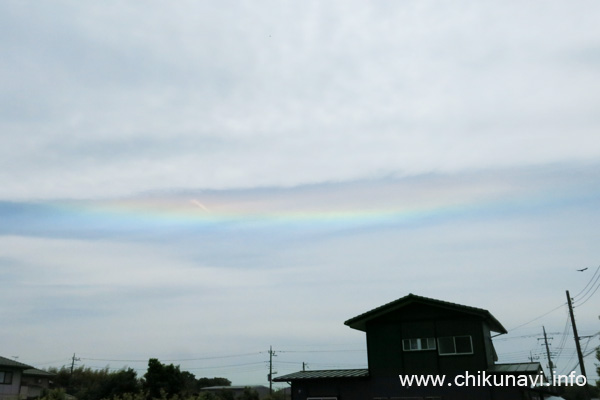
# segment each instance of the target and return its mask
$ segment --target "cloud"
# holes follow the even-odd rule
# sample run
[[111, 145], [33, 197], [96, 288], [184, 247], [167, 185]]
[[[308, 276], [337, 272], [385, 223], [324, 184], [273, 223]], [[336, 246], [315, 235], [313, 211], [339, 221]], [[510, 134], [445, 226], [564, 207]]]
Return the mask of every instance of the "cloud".
[[433, 3], [383, 5], [352, 3], [307, 4], [258, 6], [240, 3], [226, 7], [189, 2], [166, 8], [159, 4], [141, 9], [132, 4], [96, 6], [54, 5], [51, 11], [25, 4], [2, 6], [9, 21], [3, 26], [5, 92], [2, 109], [4, 198], [87, 197], [121, 195], [163, 188], [224, 188], [304, 184], [380, 177], [390, 174], [412, 175], [430, 172], [598, 159], [593, 133], [598, 123], [593, 106], [598, 99], [596, 68], [580, 59], [598, 44], [600, 33], [591, 17], [594, 3], [540, 7], [502, 3], [445, 8]]
[[[324, 337], [361, 344], [365, 339], [342, 327], [343, 320], [411, 292], [489, 309], [509, 328], [554, 306], [566, 287], [576, 289], [586, 277], [569, 274], [573, 268], [595, 264], [597, 243], [598, 85], [597, 51], [600, 41], [596, 3], [460, 2], [446, 5], [430, 1], [389, 3], [339, 2], [229, 2], [214, 4], [185, 1], [176, 3], [52, 4], [0, 3], [0, 84], [0, 182], [0, 288], [17, 306], [2, 310], [3, 336], [32, 360], [51, 349], [63, 355], [82, 349], [113, 354], [111, 358], [158, 356], [267, 347], [267, 343], [313, 344]], [[587, 322], [596, 317], [584, 307], [578, 313]], [[548, 323], [564, 324], [552, 314]]]

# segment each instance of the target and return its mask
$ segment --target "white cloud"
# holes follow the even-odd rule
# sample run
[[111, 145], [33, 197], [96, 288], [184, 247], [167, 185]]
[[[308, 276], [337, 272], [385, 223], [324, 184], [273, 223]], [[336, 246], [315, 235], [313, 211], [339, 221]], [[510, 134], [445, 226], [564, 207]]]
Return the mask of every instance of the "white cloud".
[[113, 5], [53, 5], [52, 12], [25, 4], [3, 6], [12, 19], [4, 28], [6, 94], [2, 120], [4, 198], [91, 197], [101, 195], [122, 195], [163, 188], [219, 188], [292, 185], [434, 171], [458, 171], [473, 168], [598, 159], [596, 104], [599, 91], [595, 58], [581, 56], [598, 48], [600, 33], [592, 16], [595, 3], [529, 5], [505, 3], [445, 5], [429, 2], [388, 4], [334, 3], [205, 5], [192, 2], [166, 8], [159, 3], [142, 9], [132, 3]]
[[[22, 2], [0, 4], [0, 84], [0, 177], [3, 201], [72, 198], [93, 200], [76, 204], [79, 214], [49, 214], [33, 206], [14, 218], [15, 208], [2, 206], [0, 258], [3, 294], [22, 301], [20, 307], [1, 311], [11, 323], [0, 330], [32, 359], [51, 347], [66, 355], [79, 348], [147, 355], [148, 348], [160, 355], [229, 348], [267, 347], [265, 341], [310, 342], [324, 336], [360, 339], [341, 325], [344, 319], [410, 292], [487, 308], [509, 327], [535, 314], [584, 280], [583, 275], [568, 275], [565, 269], [591, 264], [596, 252], [595, 172], [600, 156], [598, 124], [600, 29], [596, 1], [528, 3], [516, 2], [298, 2], [201, 3], [186, 1], [175, 4], [122, 2], [97, 4], [58, 2], [48, 5]], [[447, 207], [456, 213], [437, 220], [435, 210], [418, 218], [335, 224], [335, 218], [319, 224], [231, 224], [214, 229], [176, 223], [162, 226], [143, 213], [164, 211], [133, 201], [134, 218], [121, 221], [120, 214], [103, 213], [104, 198], [131, 201], [132, 195], [149, 192], [191, 207], [194, 197], [212, 212], [278, 215], [310, 213], [381, 213], [401, 209]], [[35, 326], [49, 335], [40, 336], [14, 326]], [[515, 309], [515, 300], [528, 306]]]

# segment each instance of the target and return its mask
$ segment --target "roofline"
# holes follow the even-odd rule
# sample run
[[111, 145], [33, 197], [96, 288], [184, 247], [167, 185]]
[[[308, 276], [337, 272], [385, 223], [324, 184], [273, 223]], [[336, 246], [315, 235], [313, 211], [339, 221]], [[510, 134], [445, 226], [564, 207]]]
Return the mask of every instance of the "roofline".
[[487, 310], [470, 306], [463, 305], [416, 295], [409, 293], [408, 295], [347, 320], [344, 324], [354, 329], [366, 331], [366, 323], [371, 320], [412, 303], [416, 302], [428, 304], [439, 307], [476, 315], [490, 322], [490, 330], [503, 334], [508, 332], [497, 319]]
[[[365, 379], [369, 377], [369, 368], [363, 368], [361, 369], [346, 369], [324, 370], [318, 370], [300, 371], [273, 378], [273, 381], [278, 382], [286, 382], [302, 380], [303, 381], [310, 380], [333, 379], [343, 380], [352, 379]], [[331, 375], [339, 372], [342, 375], [334, 376]], [[322, 373], [322, 375], [318, 377], [318, 373]]]
[[34, 368], [33, 366], [26, 364], [4, 357], [0, 356], [0, 367], [9, 368], [20, 369], [24, 370]]
[[46, 371], [35, 368], [31, 367], [33, 368], [26, 369], [23, 371], [23, 375], [32, 376], [45, 377], [49, 377], [56, 376], [56, 374], [51, 372]]

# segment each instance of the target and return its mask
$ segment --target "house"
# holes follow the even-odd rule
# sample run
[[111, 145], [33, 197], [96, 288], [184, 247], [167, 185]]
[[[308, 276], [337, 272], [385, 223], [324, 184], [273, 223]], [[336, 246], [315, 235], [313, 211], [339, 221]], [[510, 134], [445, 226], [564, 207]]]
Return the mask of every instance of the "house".
[[[292, 400], [348, 399], [431, 400], [437, 399], [450, 400], [500, 400], [543, 399], [542, 395], [530, 385], [518, 385], [518, 379], [537, 380], [541, 382], [544, 377], [540, 363], [496, 364], [498, 359], [492, 341], [492, 333], [503, 334], [508, 333], [500, 322], [487, 310], [409, 294], [399, 299], [347, 320], [345, 325], [366, 333], [368, 369], [301, 371], [274, 378], [275, 382], [287, 382], [291, 384]], [[432, 379], [444, 379], [443, 384], [440, 380], [409, 384], [407, 380], [428, 376]]]
[[21, 386], [21, 398], [29, 399], [42, 397], [45, 391], [50, 388], [51, 380], [56, 374], [35, 368], [30, 368], [23, 371]]
[[39, 370], [29, 365], [0, 356], [0, 400], [29, 399], [40, 397], [44, 389], [48, 389], [51, 377], [55, 375], [45, 371]]
[[0, 400], [5, 400], [19, 398], [20, 394], [23, 372], [28, 369], [32, 368], [31, 366], [0, 356]]

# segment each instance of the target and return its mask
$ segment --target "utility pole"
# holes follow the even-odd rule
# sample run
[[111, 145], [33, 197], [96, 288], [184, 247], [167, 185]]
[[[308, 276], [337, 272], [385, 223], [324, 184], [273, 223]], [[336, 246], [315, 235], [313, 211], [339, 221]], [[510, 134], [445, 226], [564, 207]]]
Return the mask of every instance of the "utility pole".
[[70, 372], [70, 376], [72, 376], [74, 368], [75, 361], [79, 361], [80, 359], [75, 357], [75, 353], [74, 353], [72, 358], [72, 362]]
[[272, 346], [270, 346], [269, 355], [269, 375], [268, 373], [269, 386], [270, 394], [272, 394], [272, 376], [273, 372], [272, 367], [272, 359], [275, 354], [274, 353], [272, 349]]
[[72, 362], [70, 370], [69, 381], [69, 388], [71, 385], [72, 377], [74, 369], [75, 362], [80, 360], [78, 357], [77, 359], [74, 352], [72, 359]]
[[[587, 377], [585, 369], [584, 360], [580, 345], [579, 338], [576, 326], [572, 304], [572, 301], [568, 289], [566, 293], [568, 304], [569, 311], [571, 320], [578, 357], [581, 374], [585, 377], [587, 382]], [[588, 400], [590, 397], [589, 391], [586, 384], [585, 393]]]
[[551, 381], [551, 385], [554, 381], [554, 376], [553, 365], [549, 348], [547, 335], [546, 334], [545, 327], [543, 326], [544, 341], [545, 343], [546, 352], [548, 360], [548, 364], [550, 371]]
[[306, 365], [304, 361], [302, 364], [302, 369], [303, 373], [305, 371], [305, 367]]

